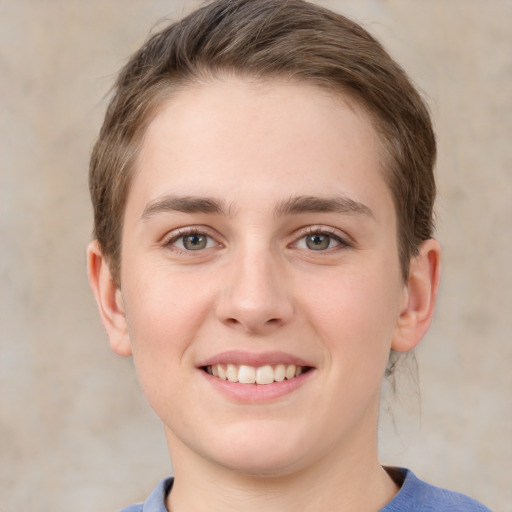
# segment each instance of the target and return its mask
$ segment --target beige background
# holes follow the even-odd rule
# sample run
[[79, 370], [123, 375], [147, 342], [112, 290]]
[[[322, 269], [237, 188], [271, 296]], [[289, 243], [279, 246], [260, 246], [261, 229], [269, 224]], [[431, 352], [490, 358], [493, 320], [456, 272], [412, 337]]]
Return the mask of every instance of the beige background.
[[[145, 497], [159, 479], [171, 471], [160, 424], [143, 400], [129, 362], [111, 354], [86, 281], [85, 250], [92, 224], [87, 188], [88, 155], [105, 107], [103, 98], [120, 66], [158, 20], [190, 10], [192, 3], [182, 0], [0, 0], [0, 511], [111, 511]], [[421, 397], [405, 374], [398, 397], [387, 398], [395, 419], [384, 413], [382, 428], [382, 458], [385, 463], [409, 466], [423, 479], [473, 495], [498, 511], [512, 511], [512, 409], [511, 405], [512, 229], [512, 3], [507, 0], [335, 0], [323, 2], [364, 22], [385, 44], [427, 94], [437, 125], [440, 151], [438, 174], [440, 188], [438, 236], [444, 248], [444, 276], [435, 324], [418, 351]]]

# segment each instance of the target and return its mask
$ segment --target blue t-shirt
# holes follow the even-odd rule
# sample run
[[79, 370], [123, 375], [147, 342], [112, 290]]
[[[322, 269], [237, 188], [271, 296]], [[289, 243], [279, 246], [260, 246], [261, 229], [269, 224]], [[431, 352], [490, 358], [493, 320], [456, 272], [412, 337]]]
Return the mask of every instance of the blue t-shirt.
[[[420, 480], [408, 469], [396, 468], [403, 476], [403, 483], [400, 490], [394, 498], [378, 512], [492, 512], [491, 510], [474, 500], [462, 494], [436, 487]], [[165, 505], [165, 499], [172, 486], [173, 479], [169, 478], [160, 482], [145, 502], [127, 507], [120, 512], [167, 512]]]

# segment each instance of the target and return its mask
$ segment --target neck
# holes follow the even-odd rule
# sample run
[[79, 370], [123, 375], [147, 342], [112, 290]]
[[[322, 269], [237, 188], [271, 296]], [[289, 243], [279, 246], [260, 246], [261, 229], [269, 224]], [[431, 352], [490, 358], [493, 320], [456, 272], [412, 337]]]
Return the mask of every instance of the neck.
[[244, 474], [204, 460], [186, 449], [177, 449], [174, 443], [170, 442], [175, 476], [175, 482], [172, 491], [167, 500], [167, 507], [170, 512], [198, 512], [204, 510], [206, 503], [210, 512], [289, 512], [299, 510], [303, 512], [317, 512], [321, 510], [339, 510], [345, 512], [376, 512], [392, 499], [398, 490], [397, 486], [377, 461], [377, 440], [349, 453], [339, 454], [335, 449], [327, 456], [301, 470], [286, 472], [280, 475], [265, 476]]

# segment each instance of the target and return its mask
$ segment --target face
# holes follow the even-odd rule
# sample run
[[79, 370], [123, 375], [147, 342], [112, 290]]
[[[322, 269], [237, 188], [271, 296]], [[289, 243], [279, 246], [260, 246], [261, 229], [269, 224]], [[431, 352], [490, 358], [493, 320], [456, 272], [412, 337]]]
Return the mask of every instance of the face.
[[398, 258], [395, 213], [391, 196], [381, 173], [379, 140], [368, 117], [357, 107], [312, 85], [226, 79], [181, 92], [161, 108], [148, 130], [128, 197], [123, 229], [121, 287], [117, 300], [128, 325], [123, 354], [131, 351], [144, 394], [165, 425], [171, 452], [250, 474], [286, 474], [334, 456], [344, 458], [374, 450], [380, 384], [406, 295]]

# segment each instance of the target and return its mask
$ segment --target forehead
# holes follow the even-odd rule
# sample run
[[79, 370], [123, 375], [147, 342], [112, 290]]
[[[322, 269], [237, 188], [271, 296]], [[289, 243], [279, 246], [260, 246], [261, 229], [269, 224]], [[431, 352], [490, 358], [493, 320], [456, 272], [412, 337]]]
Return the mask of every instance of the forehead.
[[139, 155], [129, 197], [136, 195], [151, 200], [164, 193], [191, 195], [205, 194], [236, 203], [246, 192], [259, 193], [266, 199], [282, 200], [284, 195], [325, 195], [327, 188], [339, 188], [336, 193], [345, 194], [353, 182], [367, 182], [368, 189], [385, 186], [381, 171], [381, 143], [369, 116], [353, 102], [341, 95], [308, 83], [227, 78], [192, 86], [178, 92], [161, 106], [148, 128]]

